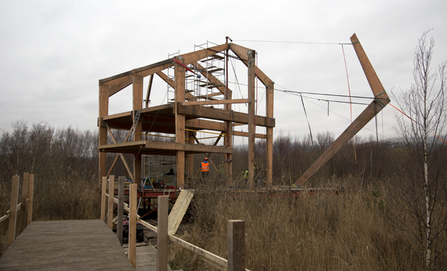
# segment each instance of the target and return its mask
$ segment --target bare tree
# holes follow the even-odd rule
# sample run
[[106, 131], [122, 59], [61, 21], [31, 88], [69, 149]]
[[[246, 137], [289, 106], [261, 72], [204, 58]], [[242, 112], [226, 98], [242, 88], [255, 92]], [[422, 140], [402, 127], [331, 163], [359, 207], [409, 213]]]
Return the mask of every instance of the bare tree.
[[409, 91], [400, 94], [397, 100], [400, 106], [407, 115], [398, 115], [399, 133], [403, 140], [408, 154], [400, 188], [401, 192], [399, 206], [407, 212], [409, 218], [400, 227], [406, 232], [408, 237], [413, 240], [413, 247], [420, 258], [422, 266], [427, 270], [435, 268], [436, 259], [446, 250], [444, 242], [439, 242], [442, 247], [437, 246], [439, 239], [446, 228], [447, 214], [445, 206], [446, 202], [443, 180], [445, 180], [444, 164], [440, 163], [439, 148], [445, 149], [444, 143], [436, 136], [444, 131], [446, 118], [444, 90], [446, 81], [446, 62], [442, 63], [434, 73], [432, 66], [434, 42], [433, 38], [428, 39], [429, 30], [420, 37], [415, 53], [413, 77], [414, 83]]

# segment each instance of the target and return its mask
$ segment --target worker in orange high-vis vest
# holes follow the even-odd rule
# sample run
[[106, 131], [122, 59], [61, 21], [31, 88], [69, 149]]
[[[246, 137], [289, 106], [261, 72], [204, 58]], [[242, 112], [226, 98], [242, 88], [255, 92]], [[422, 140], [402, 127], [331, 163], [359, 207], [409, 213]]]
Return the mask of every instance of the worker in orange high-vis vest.
[[203, 181], [205, 179], [207, 179], [209, 171], [209, 164], [207, 156], [206, 158], [205, 156], [204, 161], [201, 162], [201, 167], [202, 177]]

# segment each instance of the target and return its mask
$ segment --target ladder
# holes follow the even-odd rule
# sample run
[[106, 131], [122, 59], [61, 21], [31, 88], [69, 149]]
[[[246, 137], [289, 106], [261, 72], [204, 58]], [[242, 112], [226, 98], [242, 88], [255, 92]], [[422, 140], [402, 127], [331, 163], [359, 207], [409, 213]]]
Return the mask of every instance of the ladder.
[[132, 139], [138, 123], [139, 122], [140, 114], [140, 110], [136, 110], [135, 113], [134, 121], [130, 131], [129, 137], [128, 135], [126, 142], [128, 142]]

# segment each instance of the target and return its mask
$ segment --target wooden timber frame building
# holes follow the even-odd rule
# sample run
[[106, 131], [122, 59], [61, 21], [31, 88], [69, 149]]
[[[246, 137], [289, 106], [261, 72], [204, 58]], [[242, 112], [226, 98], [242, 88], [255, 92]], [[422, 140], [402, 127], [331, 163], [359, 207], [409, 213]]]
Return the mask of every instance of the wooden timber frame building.
[[[142, 169], [142, 155], [168, 155], [176, 157], [176, 183], [178, 188], [188, 187], [188, 180], [194, 176], [194, 155], [201, 153], [219, 153], [225, 155], [225, 185], [232, 185], [233, 135], [248, 137], [248, 168], [254, 168], [254, 150], [255, 138], [266, 139], [266, 179], [267, 187], [272, 187], [273, 129], [275, 125], [274, 113], [274, 82], [256, 66], [256, 51], [229, 42], [227, 37], [226, 43], [175, 56], [166, 60], [119, 74], [99, 81], [99, 172], [100, 177], [109, 176], [114, 166], [121, 157], [130, 177], [139, 185]], [[247, 90], [248, 94], [246, 99], [232, 99], [232, 91], [228, 86], [228, 59], [235, 58], [244, 63], [247, 70], [248, 85]], [[158, 76], [174, 90], [174, 100], [165, 104], [148, 107], [154, 76]], [[132, 91], [132, 109], [126, 112], [109, 115], [109, 98], [131, 85]], [[207, 88], [214, 90], [208, 95], [198, 95], [185, 87], [186, 78], [199, 74], [207, 83]], [[256, 79], [265, 86], [265, 116], [255, 115], [255, 93]], [[203, 62], [213, 58], [218, 58], [225, 62], [225, 80], [219, 80], [209, 69], [202, 66]], [[213, 145], [205, 145], [197, 140], [195, 132], [203, 130], [214, 131], [221, 134]], [[176, 141], [150, 141], [143, 134], [152, 133], [170, 134]], [[127, 136], [124, 142], [117, 142], [112, 129], [128, 130]], [[231, 106], [236, 103], [248, 104], [248, 113], [234, 111]], [[132, 171], [124, 159], [123, 153], [130, 153], [134, 155]], [[111, 167], [107, 169], [106, 158], [107, 153], [115, 153], [116, 157]], [[248, 132], [234, 131], [233, 126], [248, 125]], [[254, 188], [254, 172], [249, 170], [249, 188]], [[146, 94], [143, 85], [143, 81], [147, 76], [149, 81]], [[174, 69], [173, 79], [166, 74], [167, 69]], [[256, 127], [265, 127], [265, 133], [256, 133]], [[217, 143], [222, 136], [225, 144], [218, 146]], [[222, 108], [215, 108], [218, 104]]]

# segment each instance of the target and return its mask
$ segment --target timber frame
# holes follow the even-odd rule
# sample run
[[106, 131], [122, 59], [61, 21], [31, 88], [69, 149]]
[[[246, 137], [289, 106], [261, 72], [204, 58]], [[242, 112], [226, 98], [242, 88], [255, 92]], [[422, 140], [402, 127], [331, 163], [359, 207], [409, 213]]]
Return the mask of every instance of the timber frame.
[[[276, 121], [273, 116], [274, 82], [256, 66], [256, 52], [252, 50], [233, 43], [229, 43], [227, 37], [227, 43], [184, 54], [113, 76], [99, 80], [99, 116], [98, 120], [99, 134], [99, 178], [108, 177], [120, 157], [131, 177], [137, 185], [141, 181], [142, 154], [169, 155], [176, 157], [177, 187], [185, 187], [193, 174], [194, 154], [205, 153], [218, 153], [225, 154], [225, 185], [232, 185], [232, 173], [233, 135], [248, 137], [248, 168], [254, 168], [254, 148], [255, 138], [266, 139], [266, 180], [268, 189], [272, 184], [273, 146], [273, 129]], [[236, 58], [246, 65], [248, 78], [247, 99], [232, 99], [232, 92], [228, 85], [228, 57]], [[153, 106], [147, 106], [152, 90], [152, 84], [155, 74], [175, 90], [175, 99], [169, 103]], [[185, 88], [185, 78], [201, 73], [213, 86], [216, 93], [208, 97], [195, 96]], [[132, 87], [132, 109], [126, 112], [109, 115], [109, 98], [128, 86]], [[213, 56], [226, 60], [226, 82], [220, 81], [201, 66], [200, 61]], [[202, 130], [209, 130], [219, 132], [225, 140], [223, 146], [217, 146], [218, 139], [214, 145], [194, 144], [197, 140], [195, 133]], [[255, 82], [257, 78], [265, 87], [265, 116], [255, 115]], [[145, 133], [174, 134], [175, 142], [153, 141], [143, 137]], [[113, 129], [129, 131], [124, 142], [117, 142], [113, 134]], [[231, 106], [236, 103], [248, 103], [248, 112], [234, 112]], [[133, 170], [128, 166], [123, 156], [124, 152], [134, 154]], [[111, 167], [107, 170], [106, 163], [107, 152], [117, 154]], [[238, 132], [233, 130], [234, 125], [248, 125], [248, 132]], [[149, 76], [149, 84], [144, 101], [143, 80]], [[249, 170], [249, 187], [254, 188], [254, 172]], [[174, 79], [169, 78], [166, 74], [166, 69], [174, 69]], [[256, 133], [257, 126], [265, 128], [265, 134]], [[223, 108], [214, 108], [213, 105], [223, 105]]]

